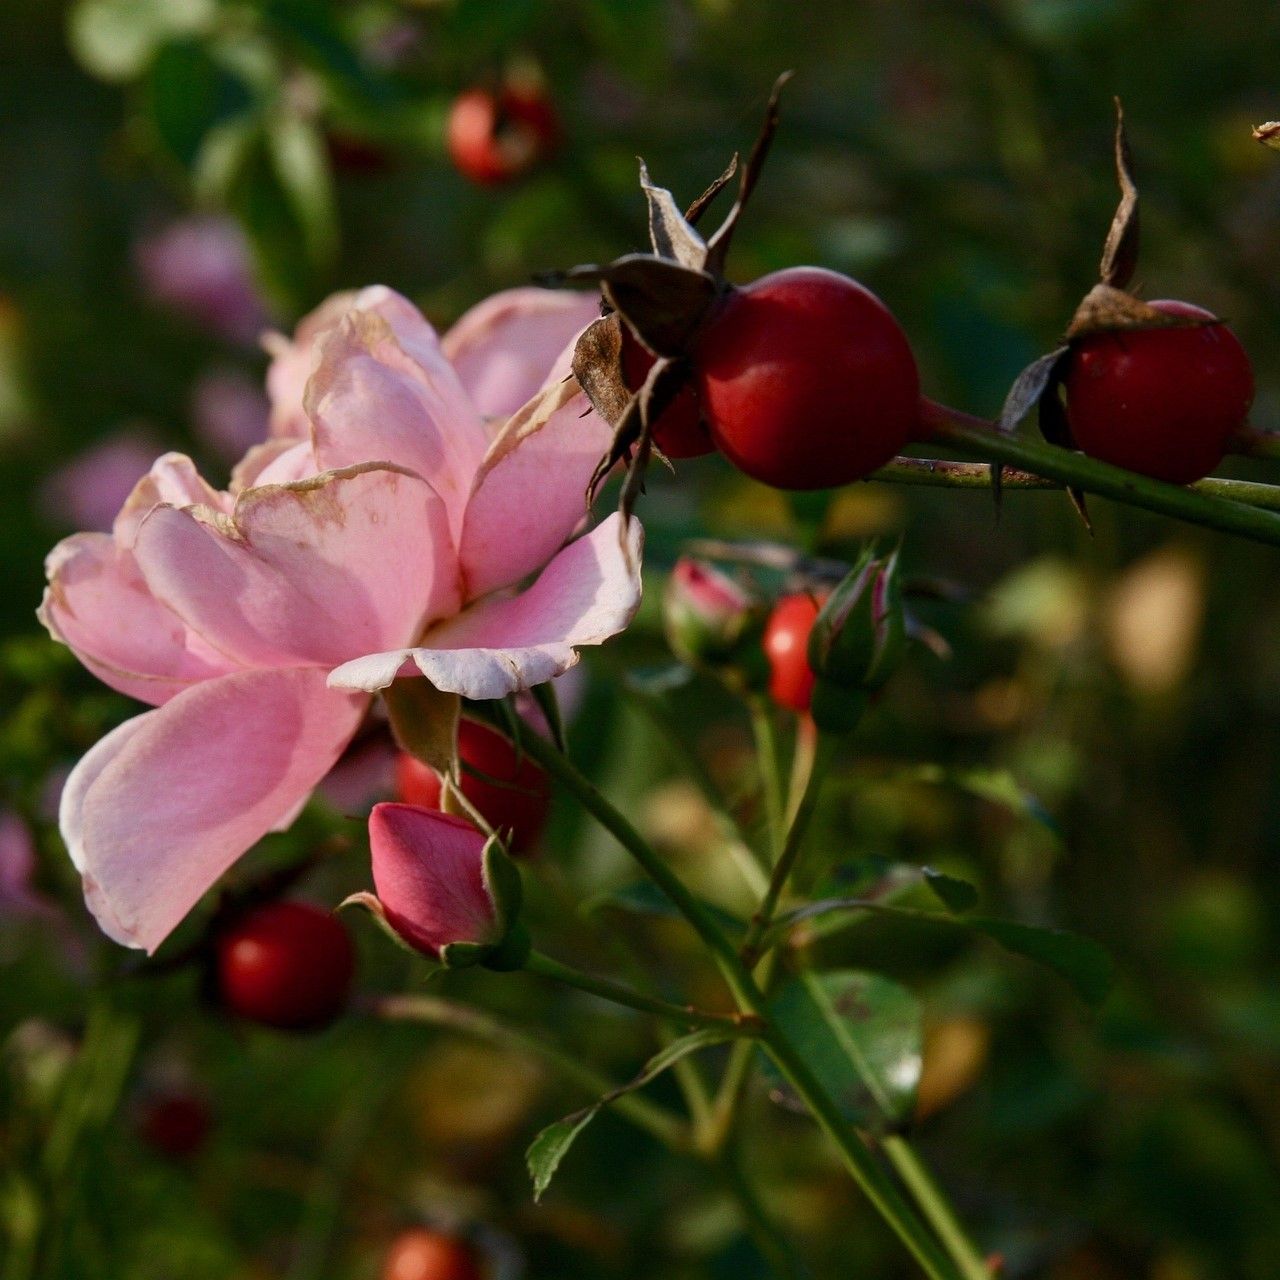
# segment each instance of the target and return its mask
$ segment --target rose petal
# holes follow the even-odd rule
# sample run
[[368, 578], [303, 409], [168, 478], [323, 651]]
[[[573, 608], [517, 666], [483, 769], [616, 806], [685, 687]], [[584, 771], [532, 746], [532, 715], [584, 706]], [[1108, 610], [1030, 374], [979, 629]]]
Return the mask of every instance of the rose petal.
[[297, 440], [280, 438], [267, 441], [250, 449], [232, 471], [229, 493], [236, 495], [248, 488], [271, 484], [289, 484], [315, 476], [318, 470], [310, 440]]
[[489, 449], [476, 477], [463, 522], [460, 549], [465, 598], [473, 599], [522, 580], [549, 560], [587, 517], [586, 488], [598, 463], [608, 447], [613, 433], [572, 380], [554, 383], [522, 408], [507, 423]]
[[191, 459], [179, 453], [171, 452], [163, 455], [153, 463], [149, 472], [138, 481], [113, 522], [113, 535], [122, 546], [130, 546], [143, 519], [158, 505], [165, 504], [179, 507], [203, 505], [220, 510], [230, 510], [227, 496], [213, 489], [199, 474]]
[[327, 690], [319, 668], [234, 673], [189, 689], [162, 707], [127, 722], [96, 745], [74, 770], [63, 792], [59, 822], [71, 857], [84, 879], [86, 900], [105, 932], [119, 942], [153, 951], [224, 871], [310, 792], [338, 758], [364, 713], [366, 699]]
[[598, 644], [626, 627], [638, 607], [641, 593], [640, 562], [642, 532], [638, 520], [632, 519], [624, 536], [621, 518], [616, 512], [589, 534], [565, 547], [548, 565], [528, 589], [514, 596], [486, 598], [428, 631], [422, 646], [374, 654], [342, 665], [330, 674], [330, 686], [371, 691], [388, 686], [409, 658], [438, 689], [476, 699], [498, 698], [552, 678], [577, 663], [576, 645]]
[[255, 488], [240, 494], [232, 520], [198, 509], [157, 508], [139, 528], [136, 545], [137, 562], [153, 594], [217, 648], [249, 666], [335, 664], [354, 654], [375, 651], [416, 636], [429, 619], [449, 615], [457, 606], [455, 563], [443, 506], [428, 484], [412, 473], [384, 466], [365, 466], [329, 473], [296, 484]]
[[456, 536], [474, 475], [490, 442], [482, 421], [435, 344], [433, 332], [419, 316], [416, 328], [401, 315], [394, 326], [379, 310], [352, 310], [321, 342], [320, 360], [307, 388], [306, 406], [312, 422], [316, 463], [322, 468], [335, 468], [373, 461], [387, 461], [411, 469], [428, 481], [446, 503]]
[[441, 345], [476, 407], [486, 416], [504, 418], [514, 413], [541, 389], [567, 344], [600, 314], [598, 298], [594, 295], [526, 287], [497, 293], [468, 310], [442, 338]]
[[59, 543], [45, 560], [49, 583], [37, 616], [53, 637], [69, 646], [92, 672], [114, 689], [153, 705], [161, 704], [192, 683], [232, 672], [241, 665], [213, 649], [152, 595], [130, 551], [118, 546], [108, 534], [77, 534]]
[[385, 803], [374, 806], [368, 821], [374, 884], [389, 923], [412, 945], [434, 956], [445, 946], [457, 942], [485, 943], [494, 940], [496, 914], [483, 881], [483, 852], [487, 840], [473, 825], [451, 815], [406, 804]]

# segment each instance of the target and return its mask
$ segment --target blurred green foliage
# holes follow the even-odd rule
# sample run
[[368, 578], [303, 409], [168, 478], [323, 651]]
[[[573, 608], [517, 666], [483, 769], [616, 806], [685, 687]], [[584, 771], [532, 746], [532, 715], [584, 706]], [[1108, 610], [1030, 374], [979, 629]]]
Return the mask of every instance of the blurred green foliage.
[[[37, 887], [57, 913], [0, 918], [0, 1277], [368, 1277], [396, 1227], [424, 1218], [485, 1227], [518, 1244], [530, 1276], [741, 1277], [767, 1273], [722, 1188], [605, 1115], [576, 1144], [542, 1207], [533, 1208], [520, 1154], [536, 1129], [588, 1100], [512, 1053], [356, 1015], [313, 1039], [229, 1026], [203, 1002], [194, 969], [153, 976], [96, 936], [55, 833], [48, 781], [129, 710], [35, 633], [41, 556], [73, 523], [42, 486], [55, 468], [127, 427], [194, 454], [215, 478], [227, 463], [193, 427], [192, 386], [212, 369], [262, 376], [261, 354], [157, 303], [138, 272], [138, 244], [177, 216], [225, 211], [244, 228], [268, 312], [284, 328], [334, 288], [385, 280], [445, 324], [482, 295], [550, 267], [609, 258], [644, 242], [635, 155], [682, 198], [692, 197], [751, 136], [774, 74], [794, 66], [779, 141], [730, 263], [738, 279], [804, 261], [857, 274], [892, 305], [916, 345], [929, 394], [990, 414], [1016, 371], [1054, 340], [1094, 273], [1112, 207], [1111, 94], [1124, 98], [1144, 201], [1143, 290], [1192, 299], [1232, 319], [1258, 369], [1257, 425], [1277, 428], [1280, 168], [1248, 128], [1279, 113], [1280, 10], [1239, 0], [866, 0], [422, 0], [81, 0], [74, 5], [8, 0], [0, 13], [0, 485], [3, 506], [0, 785], [37, 836]], [[1280, 1252], [1280, 1005], [1276, 993], [1280, 835], [1280, 614], [1273, 552], [1094, 502], [1091, 538], [1057, 493], [1007, 494], [999, 521], [982, 495], [868, 487], [788, 504], [710, 459], [652, 479], [647, 499], [649, 604], [633, 632], [599, 656], [573, 739], [601, 783], [658, 838], [698, 890], [733, 910], [750, 910], [701, 806], [654, 727], [609, 684], [626, 665], [666, 662], [653, 601], [682, 540], [698, 534], [779, 538], [851, 558], [865, 536], [901, 533], [907, 576], [947, 586], [913, 605], [953, 648], [948, 662], [919, 651], [862, 728], [817, 820], [811, 878], [846, 889], [869, 862], [929, 864], [978, 884], [985, 912], [1075, 928], [1109, 946], [1122, 974], [1116, 994], [1093, 1013], [1058, 979], [958, 930], [872, 915], [810, 943], [828, 969], [870, 969], [916, 993], [925, 1011], [920, 1141], [985, 1245], [1005, 1255], [1008, 1277], [1274, 1280]], [[774, 1107], [759, 1080], [749, 1095], [751, 1172], [818, 1276], [910, 1274], [804, 1119]], [[539, 67], [566, 123], [563, 150], [530, 178], [497, 192], [472, 188], [447, 165], [440, 135], [451, 95], [517, 61]], [[443, 986], [527, 1025], [546, 1024], [622, 1081], [655, 1049], [636, 1021], [523, 980], [460, 973]], [[534, 932], [578, 945], [600, 970], [613, 960], [567, 905], [630, 879], [612, 843], [561, 804], [532, 896]], [[237, 881], [327, 848], [305, 892], [327, 902], [367, 883], [357, 826], [318, 806], [238, 868]], [[747, 726], [714, 687], [682, 688], [682, 716], [717, 781], [752, 803]], [[137, 1137], [148, 1097], [179, 1085], [208, 1099], [215, 1125], [208, 1146], [185, 1164], [163, 1159]], [[653, 975], [674, 994], [706, 978], [680, 925], [654, 918], [641, 926]], [[362, 928], [362, 991], [412, 985], [404, 960]], [[199, 938], [203, 916], [183, 927], [170, 952]]]

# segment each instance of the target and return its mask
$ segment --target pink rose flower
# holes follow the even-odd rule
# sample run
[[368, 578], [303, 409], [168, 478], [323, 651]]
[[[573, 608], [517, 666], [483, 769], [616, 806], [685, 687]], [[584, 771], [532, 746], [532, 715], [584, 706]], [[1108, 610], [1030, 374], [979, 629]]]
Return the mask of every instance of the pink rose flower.
[[[479, 699], [498, 698], [553, 677], [577, 662], [577, 646], [600, 643], [627, 625], [639, 603], [641, 530], [612, 516], [580, 538], [585, 484], [611, 433], [567, 374], [569, 351], [525, 385], [528, 402], [505, 422], [487, 423], [428, 322], [401, 296], [377, 286], [323, 312], [330, 328], [312, 324], [315, 368], [306, 384], [307, 434], [281, 434], [249, 451], [225, 493], [212, 489], [181, 454], [161, 457], [121, 509], [110, 534], [75, 534], [52, 550], [40, 618], [104, 682], [157, 708], [126, 722], [97, 744], [74, 769], [63, 792], [59, 824], [102, 929], [119, 941], [152, 951], [224, 871], [264, 833], [287, 826], [351, 740], [377, 692], [399, 676], [422, 674], [441, 690]], [[528, 305], [498, 319], [454, 349], [499, 360]]]

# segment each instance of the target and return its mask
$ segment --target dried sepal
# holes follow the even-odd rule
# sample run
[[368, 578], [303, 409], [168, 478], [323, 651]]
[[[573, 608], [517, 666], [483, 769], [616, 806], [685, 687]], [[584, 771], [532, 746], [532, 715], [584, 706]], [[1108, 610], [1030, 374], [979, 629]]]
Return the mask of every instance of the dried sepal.
[[1138, 261], [1140, 221], [1138, 190], [1132, 175], [1132, 157], [1125, 128], [1122, 103], [1116, 97], [1115, 164], [1121, 197], [1105, 242], [1100, 267], [1100, 281], [1119, 290], [1124, 289], [1133, 278]]
[[687, 207], [684, 217], [691, 226], [695, 226], [723, 189], [730, 183], [737, 173], [741, 157], [735, 151], [726, 169]]
[[704, 269], [707, 258], [707, 244], [679, 208], [671, 192], [652, 183], [645, 162], [640, 159], [640, 184], [648, 205], [650, 239], [655, 254], [664, 259], [671, 260], [700, 273]]
[[[1011, 385], [996, 423], [997, 430], [1003, 434], [1012, 435], [1022, 421], [1039, 402], [1049, 382], [1070, 348], [1064, 345], [1039, 358], [1022, 370]], [[993, 498], [998, 509], [1002, 495], [1003, 463], [992, 463], [991, 477]]]
[[578, 338], [572, 361], [573, 375], [604, 422], [616, 427], [622, 417], [631, 396], [622, 371], [622, 333], [620, 317], [615, 313], [610, 313], [591, 324]]
[[1215, 316], [1191, 317], [1160, 311], [1123, 290], [1101, 283], [1092, 288], [1079, 305], [1066, 332], [1066, 337], [1070, 340], [1094, 333], [1156, 328], [1200, 327], [1221, 322]]
[[1272, 149], [1280, 149], [1280, 121], [1269, 121], [1261, 124], [1253, 129], [1252, 136], [1255, 140]]
[[[1038, 423], [1041, 434], [1048, 443], [1064, 448], [1072, 449], [1076, 447], [1071, 431], [1061, 393], [1062, 380], [1066, 372], [1065, 362], [1060, 362], [1053, 367], [1037, 402]], [[1066, 492], [1071, 504], [1091, 535], [1093, 531], [1084, 491], [1075, 486], [1067, 485]]]
[[738, 195], [725, 219], [708, 242], [707, 269], [717, 276], [722, 276], [727, 256], [737, 224], [760, 176], [779, 124], [781, 93], [794, 73], [787, 70], [777, 78], [770, 93], [761, 130], [741, 171]]
[[623, 316], [639, 341], [652, 354], [659, 357], [682, 355], [721, 290], [714, 275], [646, 254], [622, 256], [602, 272], [601, 285], [605, 301]]

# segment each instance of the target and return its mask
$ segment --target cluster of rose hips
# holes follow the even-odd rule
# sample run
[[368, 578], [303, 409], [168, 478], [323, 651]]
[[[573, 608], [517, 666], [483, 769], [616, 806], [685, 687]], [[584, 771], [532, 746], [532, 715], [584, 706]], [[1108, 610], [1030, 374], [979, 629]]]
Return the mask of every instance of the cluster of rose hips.
[[[722, 225], [706, 240], [697, 229], [699, 218], [737, 170], [737, 161], [685, 212], [641, 170], [654, 252], [629, 254], [606, 265], [574, 268], [556, 279], [600, 284], [606, 313], [579, 341], [573, 368], [598, 412], [615, 427], [615, 442], [597, 474], [597, 483], [625, 459], [632, 465], [621, 505], [630, 510], [652, 449], [678, 459], [718, 451], [748, 476], [779, 489], [826, 489], [866, 478], [915, 440], [926, 438], [916, 361], [905, 334], [888, 308], [862, 285], [836, 272], [812, 267], [787, 268], [740, 287], [727, 283], [723, 267], [734, 230], [759, 175], [777, 123], [776, 87], [763, 132], [741, 173], [738, 196]], [[1175, 301], [1143, 302], [1125, 291], [1136, 264], [1137, 203], [1121, 121], [1117, 128], [1117, 165], [1123, 196], [1103, 256], [1101, 281], [1078, 308], [1063, 346], [1031, 367], [1016, 384], [1000, 426], [1011, 430], [1037, 401], [1046, 438], [1132, 471], [1180, 485], [1200, 479], [1218, 466], [1253, 402], [1253, 378], [1249, 360], [1230, 328], [1206, 310]]]
[[527, 72], [507, 76], [497, 87], [472, 87], [453, 99], [445, 125], [445, 145], [450, 158], [461, 175], [482, 186], [501, 186], [527, 173], [554, 153], [560, 141], [560, 122], [553, 103], [540, 79]]

